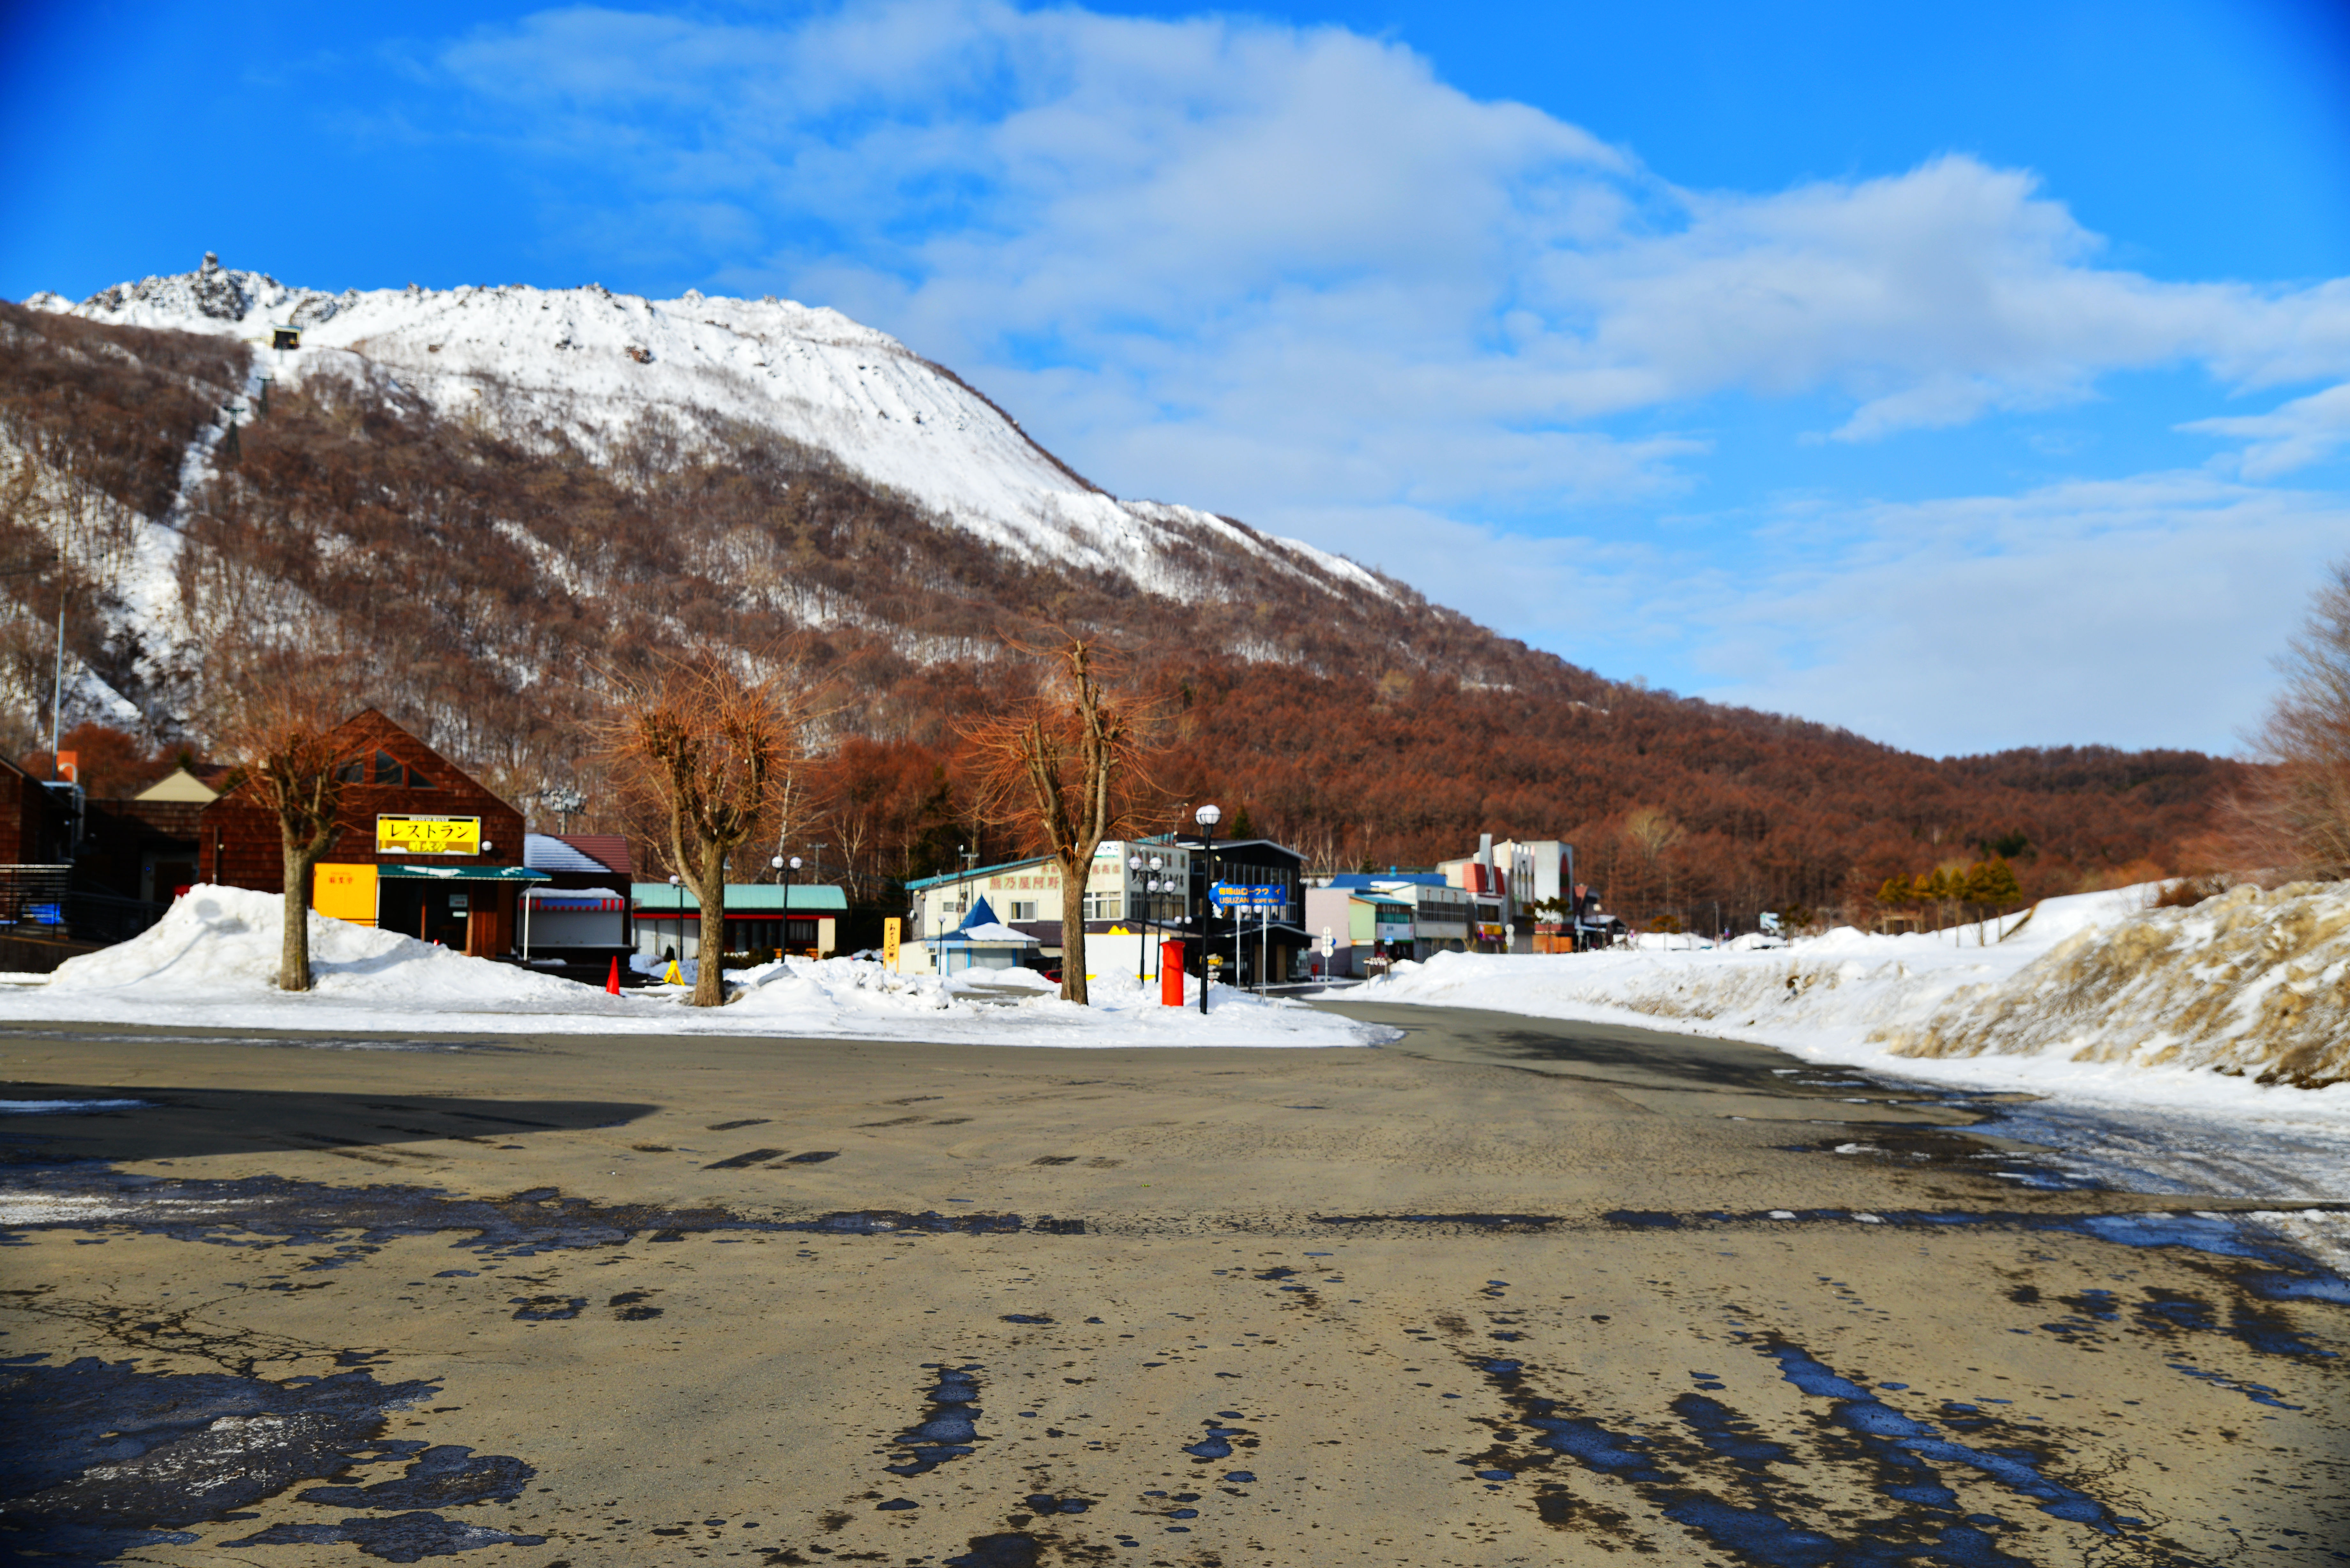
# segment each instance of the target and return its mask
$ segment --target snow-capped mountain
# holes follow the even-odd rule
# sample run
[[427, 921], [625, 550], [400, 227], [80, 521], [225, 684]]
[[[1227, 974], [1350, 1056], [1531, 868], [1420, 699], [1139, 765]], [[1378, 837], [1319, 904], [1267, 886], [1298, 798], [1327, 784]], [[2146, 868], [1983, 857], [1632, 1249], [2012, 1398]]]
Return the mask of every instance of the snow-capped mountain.
[[[268, 274], [224, 268], [209, 253], [198, 271], [111, 286], [76, 305], [52, 293], [34, 296], [27, 306], [116, 325], [224, 335], [254, 346], [257, 368], [290, 388], [313, 376], [381, 371], [442, 415], [551, 425], [594, 452], [659, 410], [689, 432], [712, 436], [731, 423], [766, 429], [830, 454], [862, 477], [910, 498], [936, 517], [1031, 561], [1125, 576], [1147, 591], [1183, 597], [1194, 591], [1167, 558], [1207, 534], [1305, 586], [1340, 596], [1394, 597], [1396, 586], [1347, 559], [1189, 507], [1118, 500], [1074, 473], [983, 396], [893, 338], [825, 307], [699, 295], [657, 301], [595, 286], [550, 290], [520, 286], [329, 293], [282, 284]], [[290, 328], [299, 347], [273, 348]]]
[[1016, 694], [1033, 669], [1017, 649], [1076, 628], [1123, 654], [1133, 694], [1166, 720], [1153, 784], [1171, 801], [1220, 798], [1333, 866], [1434, 860], [1493, 830], [1586, 838], [1607, 876], [1655, 875], [1654, 854], [1617, 854], [1616, 819], [1635, 807], [1672, 808], [1721, 866], [1721, 898], [1828, 903], [1862, 866], [1864, 892], [1914, 866], [1923, 820], [1948, 844], [2027, 834], [2051, 885], [2168, 851], [2232, 775], [2210, 760], [2053, 754], [1931, 763], [1812, 725], [1621, 686], [1503, 637], [1344, 559], [1184, 506], [1121, 501], [1074, 474], [954, 374], [832, 311], [784, 302], [505, 287], [321, 293], [206, 262], [192, 273], [0, 307], [0, 742], [23, 755], [47, 742], [62, 613], [64, 730], [88, 719], [197, 747], [264, 670], [296, 668], [382, 710], [518, 803], [551, 784], [598, 788], [594, 741], [619, 677], [664, 654], [707, 653], [790, 675], [817, 713], [844, 790], [833, 839], [873, 886], [978, 838], [953, 771], [968, 761], [962, 724]]

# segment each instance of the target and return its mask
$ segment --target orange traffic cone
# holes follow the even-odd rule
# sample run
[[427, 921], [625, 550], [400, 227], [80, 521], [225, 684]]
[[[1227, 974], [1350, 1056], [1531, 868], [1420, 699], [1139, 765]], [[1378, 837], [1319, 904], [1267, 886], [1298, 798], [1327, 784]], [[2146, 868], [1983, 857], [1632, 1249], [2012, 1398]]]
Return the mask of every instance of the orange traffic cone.
[[615, 954], [611, 960], [606, 989], [608, 994], [619, 995], [621, 991], [618, 958]]

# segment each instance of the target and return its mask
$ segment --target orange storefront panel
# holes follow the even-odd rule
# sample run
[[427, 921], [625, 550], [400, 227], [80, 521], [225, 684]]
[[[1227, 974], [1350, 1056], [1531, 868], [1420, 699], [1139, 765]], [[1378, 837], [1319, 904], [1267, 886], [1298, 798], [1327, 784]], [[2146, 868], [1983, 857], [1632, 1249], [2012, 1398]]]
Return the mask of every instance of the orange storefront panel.
[[314, 871], [313, 906], [317, 913], [363, 926], [374, 927], [378, 919], [378, 867], [371, 864], [319, 864]]

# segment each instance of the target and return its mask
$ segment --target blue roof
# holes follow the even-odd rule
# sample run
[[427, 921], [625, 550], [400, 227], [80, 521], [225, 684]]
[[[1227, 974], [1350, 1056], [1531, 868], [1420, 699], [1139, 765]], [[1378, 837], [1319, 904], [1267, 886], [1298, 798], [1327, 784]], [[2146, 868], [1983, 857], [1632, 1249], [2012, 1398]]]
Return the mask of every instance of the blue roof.
[[1440, 888], [1451, 886], [1441, 873], [1410, 873], [1389, 872], [1370, 874], [1354, 873], [1334, 875], [1329, 879], [1329, 887], [1354, 889], [1366, 889], [1379, 884], [1405, 884], [1424, 887]]

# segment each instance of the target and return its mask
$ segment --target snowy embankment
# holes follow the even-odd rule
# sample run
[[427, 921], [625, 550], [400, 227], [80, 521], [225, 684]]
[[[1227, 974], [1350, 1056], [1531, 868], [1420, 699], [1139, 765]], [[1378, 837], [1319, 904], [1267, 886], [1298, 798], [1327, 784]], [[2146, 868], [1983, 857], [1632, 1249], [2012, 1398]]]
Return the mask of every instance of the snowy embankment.
[[[295, 996], [275, 989], [284, 920], [279, 896], [202, 885], [177, 899], [159, 925], [132, 940], [67, 961], [52, 976], [18, 976], [0, 989], [0, 1021], [99, 1023], [199, 1028], [362, 1033], [767, 1034], [1076, 1047], [1148, 1045], [1326, 1046], [1370, 1044], [1390, 1033], [1292, 1003], [1214, 989], [1209, 1012], [1162, 1007], [1125, 975], [1096, 981], [1094, 1007], [1075, 1006], [1052, 993], [895, 974], [867, 960], [794, 960], [728, 974], [736, 994], [724, 1008], [692, 1009], [676, 986], [629, 991], [619, 996], [522, 968], [473, 958], [395, 933], [310, 915], [315, 990]], [[324, 1043], [352, 1048], [400, 1043], [338, 1039]]]
[[[1363, 999], [1476, 1007], [1544, 1016], [1653, 1025], [1755, 1040], [1816, 1060], [1868, 1065], [1913, 1078], [2097, 1099], [2165, 1103], [2195, 1109], [2261, 1106], [2350, 1118], [2350, 884], [2302, 884], [2266, 893], [2247, 887], [2189, 909], [2148, 909], [2152, 887], [2044, 900], [2008, 940], [1981, 947], [1950, 934], [1878, 936], [1846, 928], [1775, 949], [1617, 951], [1562, 956], [1440, 955], [1363, 988]], [[2262, 1077], [2310, 1087], [2262, 1086]]]

